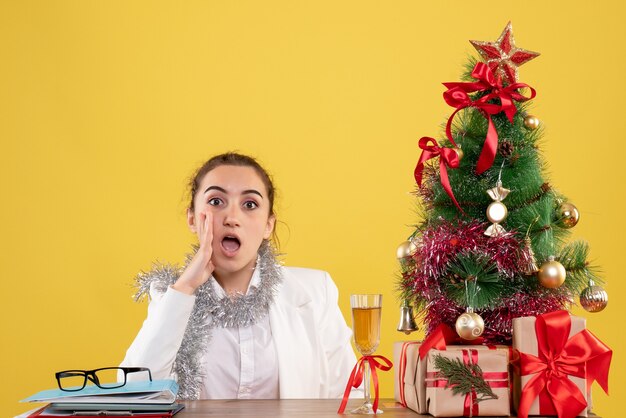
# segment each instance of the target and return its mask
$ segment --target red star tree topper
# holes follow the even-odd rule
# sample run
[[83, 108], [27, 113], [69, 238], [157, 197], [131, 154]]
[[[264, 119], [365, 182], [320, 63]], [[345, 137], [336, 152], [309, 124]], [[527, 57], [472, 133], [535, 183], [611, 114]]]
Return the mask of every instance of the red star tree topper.
[[519, 48], [516, 47], [513, 35], [513, 31], [511, 22], [509, 22], [496, 42], [469, 41], [477, 50], [497, 77], [510, 84], [516, 83], [518, 79], [518, 66], [519, 66], [535, 58], [540, 55], [539, 53]]

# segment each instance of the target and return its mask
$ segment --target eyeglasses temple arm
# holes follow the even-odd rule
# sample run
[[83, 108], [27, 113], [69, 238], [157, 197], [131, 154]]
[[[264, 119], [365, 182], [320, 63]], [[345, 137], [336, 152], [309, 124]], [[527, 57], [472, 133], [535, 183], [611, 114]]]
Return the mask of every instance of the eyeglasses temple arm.
[[127, 373], [131, 373], [138, 372], [147, 371], [149, 376], [150, 381], [154, 380], [152, 378], [151, 371], [149, 368], [143, 367], [127, 367], [125, 368], [121, 368], [125, 371], [126, 375]]

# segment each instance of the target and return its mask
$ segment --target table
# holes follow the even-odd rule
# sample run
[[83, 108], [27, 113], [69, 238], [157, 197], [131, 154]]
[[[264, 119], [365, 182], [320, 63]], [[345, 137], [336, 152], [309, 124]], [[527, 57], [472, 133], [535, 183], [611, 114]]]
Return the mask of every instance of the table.
[[[342, 416], [337, 414], [341, 399], [284, 399], [282, 400], [217, 400], [183, 401], [185, 408], [174, 418], [211, 417], [297, 417], [337, 418]], [[385, 411], [380, 418], [398, 418], [402, 417], [411, 418], [428, 417], [433, 418], [429, 415], [420, 415], [409, 409], [403, 407], [393, 399], [381, 399], [378, 406]], [[358, 399], [351, 399], [348, 403], [347, 412], [364, 402]]]
[[[337, 410], [340, 404], [340, 399], [285, 399], [283, 400], [217, 400], [183, 401], [185, 408], [174, 417], [176, 418], [211, 417], [278, 417], [313, 417], [326, 418], [357, 417], [357, 415], [338, 415]], [[402, 406], [393, 399], [380, 399], [380, 408], [384, 410], [383, 415], [377, 415], [383, 418], [434, 418], [430, 415], [422, 415]], [[356, 407], [363, 402], [358, 399], [351, 399], [348, 403], [347, 411]], [[600, 418], [593, 414], [589, 414], [590, 418]]]
[[[244, 417], [287, 417], [291, 418], [304, 417], [337, 418], [349, 418], [358, 416], [348, 414], [340, 415], [336, 413], [341, 401], [337, 399], [286, 399], [284, 400], [218, 400], [178, 401], [185, 405], [184, 409], [174, 416], [177, 418], [212, 417], [225, 417], [229, 418]], [[434, 418], [430, 415], [422, 415], [403, 407], [393, 399], [380, 399], [380, 406], [385, 412], [381, 415], [377, 415], [383, 418]], [[347, 412], [363, 403], [360, 399], [351, 399], [348, 403]], [[21, 414], [17, 418], [26, 418], [37, 409]], [[601, 418], [593, 414], [589, 414], [589, 418]], [[504, 417], [491, 417], [495, 418], [506, 418]]]

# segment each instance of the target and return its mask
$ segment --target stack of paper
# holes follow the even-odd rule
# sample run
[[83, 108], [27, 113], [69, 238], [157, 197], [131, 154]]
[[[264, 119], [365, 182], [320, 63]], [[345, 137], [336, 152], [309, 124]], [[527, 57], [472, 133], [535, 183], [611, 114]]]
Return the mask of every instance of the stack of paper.
[[155, 381], [129, 382], [123, 387], [112, 389], [103, 389], [96, 386], [88, 386], [79, 391], [69, 392], [58, 389], [44, 390], [21, 401], [22, 402], [45, 402], [50, 404], [26, 416], [39, 418], [68, 416], [77, 417], [92, 417], [96, 415], [104, 416], [156, 418], [161, 417], [165, 418], [170, 417], [182, 409], [183, 405], [175, 403], [178, 386], [174, 380], [157, 380]]

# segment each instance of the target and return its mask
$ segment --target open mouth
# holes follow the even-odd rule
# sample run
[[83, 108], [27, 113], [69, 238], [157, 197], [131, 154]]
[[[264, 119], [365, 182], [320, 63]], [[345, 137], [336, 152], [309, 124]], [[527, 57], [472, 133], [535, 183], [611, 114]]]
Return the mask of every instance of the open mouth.
[[241, 245], [240, 241], [237, 237], [233, 236], [226, 236], [222, 239], [221, 244], [222, 248], [224, 249], [228, 256], [229, 255], [234, 255], [240, 247]]

